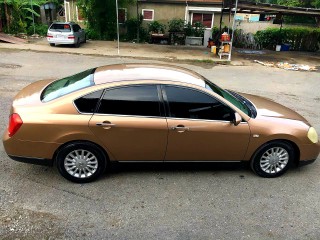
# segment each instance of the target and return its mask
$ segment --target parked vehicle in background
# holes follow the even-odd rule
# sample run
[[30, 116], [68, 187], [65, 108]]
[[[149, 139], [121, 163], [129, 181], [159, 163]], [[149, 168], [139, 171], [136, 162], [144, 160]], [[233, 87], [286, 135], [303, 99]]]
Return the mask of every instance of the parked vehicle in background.
[[55, 22], [53, 23], [52, 23], [48, 30], [47, 35], [47, 39], [51, 47], [52, 46], [53, 46], [61, 44], [68, 44], [76, 46], [74, 47], [79, 47], [81, 43], [85, 43], [86, 41], [86, 37], [85, 30], [83, 29], [77, 24], [73, 22]]

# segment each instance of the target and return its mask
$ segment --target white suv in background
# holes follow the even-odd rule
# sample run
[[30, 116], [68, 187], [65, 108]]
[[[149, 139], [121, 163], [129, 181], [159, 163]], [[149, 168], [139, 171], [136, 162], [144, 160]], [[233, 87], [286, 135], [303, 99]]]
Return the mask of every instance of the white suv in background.
[[81, 43], [85, 43], [86, 41], [86, 35], [84, 29], [80, 29], [82, 28], [77, 24], [73, 22], [56, 22], [52, 23], [48, 30], [47, 35], [47, 39], [50, 45], [50, 46], [54, 46], [57, 44], [71, 44], [75, 46], [75, 47], [79, 47]]

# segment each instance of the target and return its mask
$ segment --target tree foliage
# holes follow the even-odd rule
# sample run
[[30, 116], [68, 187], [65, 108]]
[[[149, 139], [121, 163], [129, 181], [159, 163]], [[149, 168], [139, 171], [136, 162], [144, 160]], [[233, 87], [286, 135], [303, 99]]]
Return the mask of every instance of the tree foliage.
[[15, 33], [20, 32], [26, 32], [26, 27], [27, 29], [28, 22], [32, 21], [32, 14], [35, 16], [41, 16], [36, 11], [31, 8], [39, 8], [41, 4], [45, 3], [47, 1], [41, 0], [33, 0], [32, 5], [31, 7], [31, 2], [28, 0], [0, 0], [0, 4], [4, 10], [5, 14], [6, 23], [6, 27], [5, 30], [9, 32]]
[[255, 2], [266, 3], [276, 4], [286, 6], [290, 6], [295, 7], [293, 6], [299, 7], [316, 8], [320, 8], [320, 0], [255, 0]]
[[[107, 0], [103, 1], [99, 0], [79, 0], [77, 4], [81, 8], [85, 18], [86, 18], [86, 22], [89, 34], [95, 38], [99, 39], [108, 40], [112, 40], [116, 38], [116, 25], [117, 21], [116, 14], [117, 16], [116, 9], [116, 0]], [[119, 7], [124, 7], [135, 2], [135, 0], [118, 0]]]

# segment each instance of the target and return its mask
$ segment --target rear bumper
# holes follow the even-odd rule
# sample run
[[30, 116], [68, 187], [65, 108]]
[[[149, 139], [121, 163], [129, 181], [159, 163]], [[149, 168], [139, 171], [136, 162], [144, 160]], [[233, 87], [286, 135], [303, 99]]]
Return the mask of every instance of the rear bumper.
[[[6, 130], [3, 136], [3, 145], [5, 151], [9, 157], [15, 160], [29, 163], [31, 161], [36, 162], [33, 164], [38, 164], [43, 165], [42, 162], [48, 162], [48, 159], [53, 159], [54, 154], [56, 150], [60, 147], [60, 144], [54, 143], [41, 142], [27, 141], [20, 140], [15, 137], [17, 136], [9, 137]], [[36, 159], [34, 161], [31, 159]], [[35, 163], [38, 162], [40, 163]]]
[[11, 159], [17, 161], [25, 163], [33, 164], [37, 165], [52, 166], [53, 166], [53, 160], [47, 159], [32, 158], [26, 157], [22, 157], [18, 156], [8, 155]]
[[75, 39], [63, 39], [51, 38], [47, 38], [47, 39], [49, 43], [60, 44], [75, 44], [77, 40]]

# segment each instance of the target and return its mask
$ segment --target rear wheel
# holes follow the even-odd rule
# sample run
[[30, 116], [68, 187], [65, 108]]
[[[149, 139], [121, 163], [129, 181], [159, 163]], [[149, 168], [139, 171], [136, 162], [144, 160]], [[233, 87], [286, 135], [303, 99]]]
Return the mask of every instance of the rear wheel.
[[71, 181], [79, 183], [83, 183], [90, 182], [98, 178], [105, 170], [107, 161], [105, 155], [98, 147], [91, 143], [75, 142], [76, 143], [71, 143], [63, 147], [58, 153], [56, 159], [58, 169], [61, 175], [67, 179]]
[[293, 161], [294, 157], [294, 151], [293, 147], [289, 143], [280, 141], [268, 143], [261, 147], [255, 155], [251, 161], [251, 167], [254, 172], [258, 175], [262, 177], [271, 178], [280, 176], [286, 172], [290, 166]]
[[50, 43], [50, 46], [53, 46], [51, 47], [55, 46], [55, 43]]

